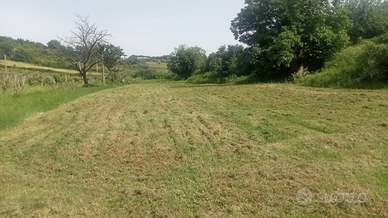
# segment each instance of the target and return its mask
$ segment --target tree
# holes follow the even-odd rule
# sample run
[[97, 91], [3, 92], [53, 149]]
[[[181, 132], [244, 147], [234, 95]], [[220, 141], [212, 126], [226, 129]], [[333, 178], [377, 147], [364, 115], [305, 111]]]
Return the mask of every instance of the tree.
[[167, 64], [168, 69], [184, 79], [186, 79], [192, 75], [196, 71], [201, 69], [205, 66], [206, 56], [206, 51], [201, 48], [196, 46], [194, 47], [188, 47], [184, 45], [181, 45], [177, 48], [175, 48], [175, 51], [171, 53], [170, 57]]
[[118, 81], [122, 79], [119, 72], [120, 71], [119, 67], [120, 63], [121, 65], [122, 57], [126, 55], [124, 54], [123, 49], [118, 46], [115, 46], [111, 44], [101, 44], [103, 45], [99, 45], [99, 53], [104, 63], [104, 66], [107, 67], [112, 77], [112, 81]]
[[28, 63], [32, 63], [34, 59], [34, 55], [31, 52], [31, 51], [25, 48], [18, 48], [20, 49], [15, 49], [13, 57], [14, 62], [15, 61]]
[[61, 45], [60, 41], [56, 40], [52, 40], [47, 43], [47, 47], [51, 49], [56, 49], [61, 47]]
[[85, 86], [88, 86], [88, 81], [86, 73], [94, 66], [102, 61], [102, 60], [99, 54], [98, 45], [106, 43], [106, 39], [110, 36], [106, 30], [99, 31], [95, 24], [91, 25], [88, 20], [88, 17], [83, 18], [82, 16], [77, 15], [78, 19], [79, 20], [75, 22], [76, 26], [76, 31], [74, 32], [72, 31], [73, 36], [66, 39], [60, 38], [60, 39], [65, 45], [57, 48], [58, 55], [73, 65], [75, 69], [79, 72], [83, 79]]
[[367, 39], [375, 37], [384, 34], [388, 32], [388, 3], [381, 0], [338, 0], [343, 8], [346, 9], [348, 17], [353, 22], [353, 26], [349, 29], [348, 33], [352, 41], [355, 42], [363, 38]]
[[0, 57], [1, 59], [4, 55], [11, 56], [13, 48], [10, 42], [10, 39], [4, 37], [0, 37]]
[[205, 69], [205, 71], [209, 72], [213, 72], [221, 76], [228, 76], [232, 74], [236, 74], [234, 66], [237, 62], [238, 60], [241, 56], [244, 50], [244, 47], [240, 45], [230, 45], [226, 46], [224, 45], [219, 48], [217, 52], [213, 53], [211, 53], [207, 59]]
[[250, 64], [254, 65], [253, 69], [256, 69], [256, 73], [266, 78], [283, 77], [288, 76], [302, 67], [312, 70], [316, 70], [323, 66], [324, 61], [332, 54], [344, 48], [348, 41], [347, 31], [351, 24], [344, 11], [338, 4], [333, 5], [327, 0], [291, 0], [287, 1], [271, 0], [246, 0], [247, 7], [243, 8], [231, 24], [231, 29], [236, 39], [243, 43], [247, 44], [251, 59]]

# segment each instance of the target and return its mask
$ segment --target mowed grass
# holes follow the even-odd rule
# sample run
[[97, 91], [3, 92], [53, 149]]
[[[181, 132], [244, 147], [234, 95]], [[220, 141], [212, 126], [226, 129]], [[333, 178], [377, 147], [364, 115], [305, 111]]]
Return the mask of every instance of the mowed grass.
[[[157, 84], [132, 84], [127, 86], [95, 93], [65, 104], [54, 110], [35, 115], [14, 128], [0, 132], [0, 216], [5, 217], [388, 217], [388, 122], [387, 118], [388, 102], [388, 91], [338, 90], [301, 87], [285, 84], [243, 85], [237, 86], [217, 85]], [[316, 193], [351, 192], [355, 189], [359, 193], [367, 193], [366, 203], [317, 203]], [[306, 206], [300, 205], [296, 200], [296, 193], [303, 188], [309, 188], [314, 195], [313, 202]]]
[[36, 113], [48, 111], [54, 109], [60, 105], [71, 101], [79, 97], [103, 90], [112, 87], [110, 86], [82, 87], [60, 86], [47, 86], [43, 87], [34, 87], [17, 92], [5, 93], [0, 95], [0, 131], [14, 126], [21, 122], [28, 117]]

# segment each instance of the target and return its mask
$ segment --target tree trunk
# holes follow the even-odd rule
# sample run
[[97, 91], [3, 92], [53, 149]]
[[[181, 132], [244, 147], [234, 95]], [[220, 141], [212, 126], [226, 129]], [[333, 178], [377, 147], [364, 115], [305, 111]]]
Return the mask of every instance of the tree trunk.
[[86, 74], [86, 72], [82, 72], [84, 73], [81, 73], [81, 75], [84, 81], [84, 86], [88, 86], [88, 82]]

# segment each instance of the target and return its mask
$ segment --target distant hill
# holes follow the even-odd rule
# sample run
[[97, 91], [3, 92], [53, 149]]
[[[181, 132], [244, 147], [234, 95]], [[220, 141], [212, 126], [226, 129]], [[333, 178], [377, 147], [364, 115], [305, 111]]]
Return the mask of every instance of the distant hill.
[[8, 37], [0, 36], [0, 59], [3, 59], [5, 54], [8, 60], [12, 61], [28, 63], [40, 66], [65, 69], [72, 69], [71, 65], [60, 58], [54, 55], [53, 49], [48, 46], [44, 45], [44, 44], [22, 39], [15, 39]]
[[[41, 43], [31, 41], [18, 38], [19, 39], [14, 39], [10, 37], [0, 36], [0, 60], [3, 60], [5, 54], [7, 56], [7, 60], [11, 61], [28, 63], [39, 66], [55, 68], [62, 69], [69, 69], [73, 70], [73, 66], [55, 55], [54, 52], [54, 47], [49, 45], [55, 44], [55, 39], [49, 42], [45, 45]], [[142, 55], [132, 55], [126, 59], [126, 63], [130, 65], [138, 64], [139, 62], [158, 63], [162, 63], [156, 68], [166, 68], [166, 64], [169, 56], [167, 55], [155, 57], [148, 56]]]
[[1, 71], [6, 65], [11, 73], [13, 68], [18, 70], [15, 72], [21, 72], [24, 70], [29, 70], [43, 72], [56, 72], [65, 73], [78, 74], [78, 72], [74, 70], [70, 69], [64, 69], [48, 67], [43, 66], [39, 66], [32, 64], [22, 62], [18, 62], [7, 60], [8, 61], [2, 60], [0, 60], [0, 63]]

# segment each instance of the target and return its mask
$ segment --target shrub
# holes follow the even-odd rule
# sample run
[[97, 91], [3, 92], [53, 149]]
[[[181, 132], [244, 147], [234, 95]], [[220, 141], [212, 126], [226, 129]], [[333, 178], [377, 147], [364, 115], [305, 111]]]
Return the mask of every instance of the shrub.
[[29, 76], [27, 80], [27, 84], [30, 86], [41, 85], [41, 81], [42, 81], [41, 77], [37, 75], [32, 75], [34, 76]]
[[151, 69], [144, 69], [137, 71], [135, 75], [134, 74], [134, 78], [143, 78], [141, 79], [145, 80], [157, 79], [157, 76], [155, 71]]
[[187, 79], [187, 83], [197, 84], [214, 83], [219, 84], [224, 83], [226, 82], [226, 78], [220, 76], [216, 73], [212, 72], [207, 72], [203, 74], [202, 75], [200, 71], [197, 71], [196, 73]]
[[373, 45], [367, 47], [364, 52], [359, 58], [360, 68], [360, 79], [365, 81], [370, 80], [388, 80], [388, 44], [377, 44]]
[[10, 84], [9, 80], [5, 80], [3, 84], [2, 85], [2, 90], [5, 91], [10, 88]]
[[56, 83], [62, 83], [66, 81], [66, 79], [64, 75], [60, 74], [54, 74], [53, 77]]
[[386, 87], [388, 78], [388, 45], [383, 43], [382, 44], [384, 37], [380, 37], [372, 40], [364, 40], [358, 44], [347, 48], [341, 52], [334, 55], [332, 59], [325, 63], [325, 67], [323, 69], [311, 74], [301, 77], [295, 79], [295, 83], [306, 86], [321, 87], [344, 88], [366, 88], [370, 89]]
[[243, 76], [237, 77], [234, 81], [233, 79], [233, 84], [237, 85], [250, 84], [254, 84], [258, 83], [258, 79], [256, 75], [252, 75], [248, 76]]
[[56, 84], [54, 78], [52, 76], [48, 75], [47, 75], [43, 77], [43, 85], [50, 85], [48, 86], [54, 85]]
[[169, 71], [159, 71], [152, 69], [140, 69], [142, 70], [138, 70], [134, 75], [133, 78], [140, 78], [144, 80], [165, 79], [168, 80], [175, 80], [180, 77], [174, 74]]

